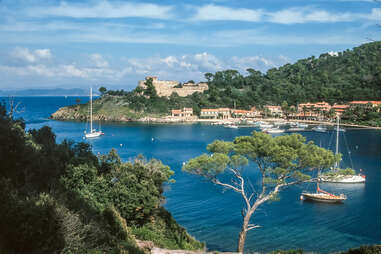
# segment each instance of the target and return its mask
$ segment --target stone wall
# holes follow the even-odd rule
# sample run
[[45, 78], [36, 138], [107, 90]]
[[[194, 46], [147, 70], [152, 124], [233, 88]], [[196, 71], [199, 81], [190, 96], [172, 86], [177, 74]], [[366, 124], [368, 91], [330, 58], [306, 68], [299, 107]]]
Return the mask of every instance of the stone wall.
[[152, 77], [152, 83], [154, 86], [159, 97], [160, 96], [164, 96], [168, 97], [169, 96], [174, 92], [176, 92], [179, 96], [184, 97], [192, 94], [196, 92], [200, 92], [201, 93], [208, 89], [208, 87], [207, 83], [203, 82], [197, 83], [199, 84], [188, 83], [184, 84], [181, 88], [175, 87], [179, 85], [179, 81], [158, 80], [158, 78], [149, 76], [144, 79], [146, 80], [142, 80], [138, 82], [138, 86], [146, 89], [145, 82], [145, 81]]

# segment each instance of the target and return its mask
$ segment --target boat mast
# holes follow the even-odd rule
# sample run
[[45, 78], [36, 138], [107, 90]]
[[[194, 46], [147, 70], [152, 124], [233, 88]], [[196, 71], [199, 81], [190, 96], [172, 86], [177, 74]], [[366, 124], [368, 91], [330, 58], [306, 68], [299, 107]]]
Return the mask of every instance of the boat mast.
[[92, 121], [93, 123], [92, 114], [92, 87], [90, 87], [90, 133], [94, 132], [93, 131], [93, 127], [92, 123], [93, 125]]
[[[339, 143], [339, 115], [337, 115], [337, 120], [336, 135], [336, 148], [335, 155], [339, 154], [338, 153]], [[336, 162], [335, 165], [335, 170], [338, 166], [338, 162]]]

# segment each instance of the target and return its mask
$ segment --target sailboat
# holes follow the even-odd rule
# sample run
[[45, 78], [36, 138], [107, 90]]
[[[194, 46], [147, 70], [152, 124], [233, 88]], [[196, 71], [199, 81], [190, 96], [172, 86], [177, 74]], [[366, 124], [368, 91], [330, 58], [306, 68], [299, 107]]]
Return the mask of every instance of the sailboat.
[[98, 137], [105, 134], [101, 131], [97, 131], [96, 129], [93, 129], [93, 124], [92, 107], [92, 86], [90, 89], [90, 133], [86, 133], [86, 130], [85, 133], [85, 137], [88, 138], [93, 138]]
[[332, 194], [321, 189], [320, 190], [319, 183], [318, 181], [317, 183], [317, 188], [315, 193], [309, 192], [302, 192], [301, 196], [301, 200], [307, 200], [320, 202], [329, 203], [340, 203], [346, 200], [347, 198], [344, 194], [336, 195]]
[[[366, 179], [365, 175], [359, 174], [357, 175], [349, 172], [345, 172], [346, 170], [339, 169], [339, 164], [337, 161], [332, 171], [322, 175], [319, 179], [324, 182], [339, 183], [365, 183]], [[339, 116], [337, 116], [336, 137], [336, 147], [335, 154], [337, 155], [339, 151], [338, 152], [339, 144], [339, 133], [340, 129], [339, 124]]]

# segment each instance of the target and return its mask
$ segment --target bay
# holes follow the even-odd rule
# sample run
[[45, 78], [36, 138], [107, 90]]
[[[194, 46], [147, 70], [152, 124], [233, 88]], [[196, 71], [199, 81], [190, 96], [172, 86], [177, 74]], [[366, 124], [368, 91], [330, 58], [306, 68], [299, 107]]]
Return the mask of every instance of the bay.
[[[23, 111], [15, 115], [25, 119], [27, 129], [39, 128], [45, 125], [50, 126], [56, 134], [58, 143], [65, 139], [88, 142], [92, 145], [94, 153], [106, 153], [112, 148], [116, 149], [125, 162], [140, 154], [148, 158], [158, 158], [176, 172], [173, 177], [177, 182], [167, 185], [165, 190], [166, 201], [165, 206], [182, 226], [197, 239], [206, 243], [210, 250], [229, 251], [235, 250], [240, 227], [242, 203], [238, 194], [228, 191], [223, 192], [220, 188], [196, 176], [183, 173], [181, 169], [183, 162], [204, 152], [207, 144], [216, 139], [231, 141], [237, 136], [250, 134], [255, 128], [230, 129], [221, 126], [199, 125], [148, 125], [132, 123], [125, 124], [111, 123], [101, 125], [106, 136], [91, 140], [83, 140], [83, 133], [87, 123], [49, 120], [49, 116], [60, 107], [75, 104], [77, 97], [16, 97], [15, 100], [21, 102]], [[381, 130], [349, 129], [345, 135], [346, 139], [341, 140], [340, 150], [343, 154], [343, 166], [352, 166], [351, 159], [355, 168], [362, 168], [367, 177], [366, 184], [349, 185], [331, 184], [323, 184], [323, 188], [334, 193], [345, 193], [349, 198], [344, 204], [338, 205], [302, 202], [299, 198], [301, 192], [306, 189], [313, 190], [311, 184], [293, 187], [281, 193], [279, 202], [268, 203], [257, 211], [252, 222], [261, 226], [248, 234], [245, 250], [265, 252], [280, 249], [289, 249], [302, 248], [307, 251], [326, 253], [342, 250], [366, 244], [381, 244]], [[304, 132], [303, 135], [317, 144], [330, 149], [334, 146], [331, 132], [325, 133]], [[258, 179], [256, 172], [248, 175], [254, 184]], [[82, 103], [88, 102], [86, 97], [79, 97]], [[350, 148], [351, 156], [346, 152], [346, 147]]]

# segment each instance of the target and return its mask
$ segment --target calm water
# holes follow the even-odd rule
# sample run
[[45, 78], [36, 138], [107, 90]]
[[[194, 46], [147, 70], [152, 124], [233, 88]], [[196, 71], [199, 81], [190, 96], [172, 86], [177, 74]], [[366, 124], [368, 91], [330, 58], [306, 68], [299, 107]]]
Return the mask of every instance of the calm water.
[[[324, 253], [346, 249], [366, 244], [381, 244], [381, 131], [371, 130], [347, 130], [346, 135], [346, 145], [343, 138], [340, 149], [345, 152], [343, 166], [352, 166], [345, 147], [350, 147], [354, 168], [362, 168], [367, 176], [366, 185], [343, 185], [323, 184], [323, 189], [337, 193], [345, 193], [349, 199], [342, 205], [321, 204], [301, 202], [298, 197], [303, 189], [313, 190], [311, 184], [292, 188], [282, 192], [280, 201], [267, 204], [257, 211], [252, 222], [263, 227], [249, 232], [245, 249], [252, 251], [269, 251], [277, 249], [303, 248], [308, 251]], [[115, 147], [124, 161], [141, 153], [148, 158], [158, 158], [174, 170], [176, 183], [170, 185], [165, 192], [167, 199], [165, 206], [181, 224], [194, 236], [201, 241], [206, 242], [209, 249], [224, 251], [235, 250], [241, 219], [241, 201], [238, 194], [228, 191], [222, 193], [221, 188], [192, 175], [184, 174], [181, 170], [182, 163], [204, 152], [206, 145], [216, 139], [231, 140], [240, 135], [248, 135], [255, 129], [249, 128], [232, 129], [217, 126], [199, 125], [167, 125], [107, 124], [102, 126], [102, 130], [106, 133], [104, 137], [88, 141], [93, 145], [94, 152], [105, 153]], [[50, 126], [56, 134], [58, 143], [66, 138], [81, 142], [86, 123], [64, 122], [49, 120], [48, 116], [60, 107], [75, 103], [76, 97], [26, 97], [16, 99], [23, 102], [24, 112], [18, 114], [26, 120], [27, 128], [39, 128], [45, 125]], [[308, 140], [312, 140], [324, 147], [333, 147], [331, 133], [321, 134], [307, 132], [303, 134]], [[254, 184], [258, 178], [254, 172], [250, 176]], [[81, 97], [81, 102], [86, 102], [87, 98]]]

